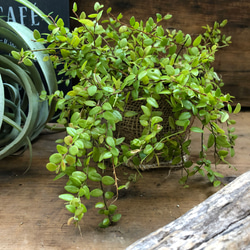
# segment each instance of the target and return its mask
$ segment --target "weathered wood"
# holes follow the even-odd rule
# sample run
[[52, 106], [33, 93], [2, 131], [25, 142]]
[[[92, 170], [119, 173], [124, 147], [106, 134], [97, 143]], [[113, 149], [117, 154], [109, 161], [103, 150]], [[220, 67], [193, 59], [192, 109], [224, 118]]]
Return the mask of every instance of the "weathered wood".
[[[0, 214], [1, 250], [18, 250], [22, 249], [29, 250], [74, 250], [78, 249], [85, 250], [123, 250], [137, 240], [173, 221], [215, 193], [220, 188], [214, 188], [207, 179], [199, 176], [193, 176], [188, 183], [190, 187], [185, 189], [177, 183], [181, 175], [181, 171], [173, 172], [168, 177], [168, 171], [161, 169], [143, 172], [143, 178], [139, 178], [137, 183], [131, 183], [129, 190], [120, 190], [119, 200], [115, 203], [118, 207], [118, 212], [122, 214], [122, 218], [117, 225], [104, 229], [99, 229], [97, 225], [103, 218], [97, 212], [95, 205], [98, 199], [91, 199], [85, 202], [88, 210], [81, 223], [82, 238], [77, 228], [64, 224], [71, 214], [64, 208], [64, 202], [57, 197], [65, 192], [64, 188], [67, 178], [54, 181], [55, 173], [49, 173], [45, 166], [50, 155], [56, 152], [55, 140], [61, 137], [65, 134], [52, 134], [45, 131], [33, 144], [33, 162], [30, 170], [25, 175], [21, 174], [26, 170], [29, 160], [29, 154], [28, 150], [22, 156], [5, 158], [0, 161]], [[237, 171], [222, 164], [217, 167], [218, 171], [225, 175], [225, 183], [248, 171], [250, 159], [249, 149], [250, 145], [250, 133], [249, 129], [250, 117], [250, 112], [243, 112], [229, 117], [237, 121], [236, 130], [238, 138], [235, 149], [236, 153], [235, 158], [229, 159], [233, 166], [237, 167]], [[195, 162], [199, 153], [200, 142], [198, 133], [191, 133], [192, 147], [191, 157]], [[118, 174], [120, 185], [125, 184], [129, 175], [137, 173], [127, 168], [122, 168]], [[217, 250], [216, 246], [211, 250]]]
[[146, 249], [218, 249], [245, 249], [250, 248], [250, 179], [250, 171], [237, 178], [232, 182], [200, 204], [176, 220], [152, 233], [128, 247], [127, 250]]
[[[227, 48], [223, 49], [222, 53], [218, 54], [214, 66], [216, 71], [221, 73], [222, 75], [230, 73], [230, 77], [227, 78], [223, 77], [225, 84], [230, 89], [230, 93], [235, 96], [237, 101], [243, 101], [242, 105], [250, 107], [250, 101], [249, 97], [250, 87], [247, 76], [250, 72], [249, 64], [250, 60], [249, 39], [250, 41], [250, 27], [249, 29], [250, 18], [249, 14], [250, 10], [250, 2], [247, 0], [222, 0], [218, 1], [214, 0], [205, 0], [201, 1], [197, 0], [174, 0], [170, 1], [160, 0], [99, 0], [100, 4], [104, 4], [105, 8], [112, 7], [112, 13], [117, 16], [120, 12], [124, 15], [123, 20], [127, 23], [131, 16], [135, 16], [137, 20], [142, 20], [146, 21], [150, 16], [154, 17], [157, 12], [163, 14], [170, 13], [174, 17], [168, 21], [165, 26], [180, 29], [185, 33], [196, 34], [202, 32], [201, 26], [208, 24], [212, 26], [215, 20], [219, 22], [228, 18], [228, 25], [223, 29], [223, 33], [232, 36], [232, 44]], [[84, 11], [88, 14], [93, 13], [93, 9], [94, 1], [70, 0], [70, 9], [72, 9], [73, 2], [77, 2], [80, 11]], [[242, 78], [239, 82], [238, 75], [244, 73], [246, 77]], [[71, 25], [74, 26], [75, 24], [73, 19]]]

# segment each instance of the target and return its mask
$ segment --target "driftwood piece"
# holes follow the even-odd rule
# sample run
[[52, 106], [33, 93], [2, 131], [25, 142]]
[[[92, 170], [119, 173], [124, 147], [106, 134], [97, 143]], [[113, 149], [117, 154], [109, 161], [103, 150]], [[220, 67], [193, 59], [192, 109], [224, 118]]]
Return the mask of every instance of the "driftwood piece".
[[237, 249], [250, 249], [250, 171], [240, 176], [200, 204], [189, 211], [185, 214], [169, 224], [130, 245], [126, 250], [159, 249], [179, 249], [183, 250], [190, 249], [207, 249], [215, 250], [222, 249], [228, 249], [232, 250]]

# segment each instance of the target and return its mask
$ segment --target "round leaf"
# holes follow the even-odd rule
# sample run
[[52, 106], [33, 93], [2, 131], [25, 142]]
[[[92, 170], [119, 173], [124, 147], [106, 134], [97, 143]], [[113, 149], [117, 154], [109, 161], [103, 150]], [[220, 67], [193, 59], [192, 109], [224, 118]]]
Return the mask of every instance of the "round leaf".
[[52, 163], [48, 163], [46, 166], [46, 168], [50, 171], [55, 171], [58, 167], [56, 164]]
[[58, 153], [62, 154], [62, 155], [67, 153], [68, 151], [67, 147], [61, 145], [57, 145], [57, 149]]
[[59, 195], [59, 198], [65, 201], [70, 201], [74, 199], [75, 197], [71, 194], [63, 194]]
[[90, 195], [94, 197], [98, 197], [102, 196], [103, 192], [102, 190], [97, 188], [98, 189], [93, 189], [90, 193]]
[[102, 181], [102, 177], [99, 173], [95, 172], [91, 172], [88, 174], [88, 178], [92, 181], [97, 182]]
[[78, 151], [79, 153], [78, 147], [74, 145], [75, 146], [71, 146], [69, 149], [69, 153], [74, 156], [77, 155]]
[[110, 191], [106, 191], [108, 192], [105, 192], [105, 197], [106, 199], [110, 199], [113, 198], [114, 194], [114, 193]]
[[95, 95], [96, 91], [97, 91], [97, 87], [94, 85], [93, 85], [89, 87], [88, 88], [87, 90], [89, 95], [91, 96]]
[[52, 163], [57, 164], [59, 164], [62, 160], [63, 159], [61, 154], [59, 153], [55, 153], [53, 154], [49, 157], [49, 161]]
[[118, 222], [120, 220], [122, 215], [120, 214], [115, 214], [112, 218], [113, 223], [114, 222]]
[[65, 206], [68, 211], [72, 213], [75, 213], [76, 208], [75, 207], [75, 206], [69, 204]]
[[95, 204], [95, 208], [101, 208], [105, 207], [105, 204], [102, 202], [98, 202]]
[[113, 185], [115, 182], [114, 178], [110, 176], [103, 176], [102, 179], [102, 183], [105, 185]]
[[79, 189], [78, 187], [72, 185], [68, 185], [64, 187], [65, 190], [71, 193], [78, 193]]
[[81, 171], [76, 171], [72, 173], [72, 176], [77, 178], [82, 182], [84, 182], [87, 178], [86, 174]]

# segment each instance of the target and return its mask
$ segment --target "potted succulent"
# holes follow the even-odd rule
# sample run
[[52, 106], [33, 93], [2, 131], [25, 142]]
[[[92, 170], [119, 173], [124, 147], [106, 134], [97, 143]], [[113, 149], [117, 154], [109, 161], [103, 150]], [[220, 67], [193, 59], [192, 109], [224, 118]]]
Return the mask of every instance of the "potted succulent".
[[[207, 177], [216, 186], [220, 185], [219, 177], [223, 176], [212, 167], [222, 161], [231, 166], [225, 157], [234, 155], [235, 136], [232, 125], [236, 122], [230, 119], [230, 113], [241, 111], [238, 103], [233, 111], [232, 104], [232, 96], [221, 92], [222, 80], [212, 68], [216, 52], [230, 43], [230, 37], [221, 34], [220, 28], [226, 25], [226, 20], [221, 23], [215, 22], [213, 26], [203, 26], [204, 33], [193, 37], [178, 30], [164, 28], [165, 23], [172, 16], [157, 14], [155, 19], [151, 17], [144, 23], [132, 17], [128, 23], [123, 23], [121, 13], [116, 17], [112, 15], [111, 8], [107, 9], [108, 20], [102, 20], [103, 6], [97, 2], [94, 5], [94, 13], [87, 16], [84, 12], [78, 14], [76, 2], [73, 6], [74, 18], [80, 25], [71, 31], [65, 27], [62, 18], [51, 19], [48, 26], [49, 32], [44, 38], [36, 29], [34, 33], [35, 40], [45, 45], [47, 55], [44, 60], [51, 60], [55, 67], [61, 66], [60, 74], [65, 75], [67, 80], [61, 84], [69, 84], [71, 79], [76, 79], [70, 91], [65, 94], [58, 90], [50, 95], [42, 91], [41, 100], [56, 100], [56, 110], [60, 110], [59, 124], [63, 125], [66, 130], [65, 136], [57, 140], [57, 151], [50, 156], [47, 169], [56, 173], [56, 179], [66, 176], [68, 180], [65, 186], [66, 193], [58, 196], [66, 202], [66, 207], [73, 215], [68, 221], [78, 223], [87, 211], [84, 202], [91, 197], [101, 197], [96, 206], [100, 214], [106, 215], [99, 227], [106, 227], [122, 218], [114, 204], [119, 190], [128, 186], [118, 182], [117, 168], [122, 165], [132, 166], [138, 170], [153, 167], [181, 167], [185, 173], [180, 180], [180, 184], [186, 184], [188, 177], [198, 173]], [[189, 132], [201, 133], [201, 147], [198, 162], [189, 159], [191, 142]], [[213, 148], [215, 157], [213, 164], [206, 156], [208, 148]], [[13, 53], [21, 62], [32, 56], [33, 51], [27, 52], [20, 57]], [[92, 189], [91, 182], [98, 182], [101, 187]], [[204, 130], [209, 130], [208, 140], [204, 141]], [[193, 119], [200, 121], [200, 127], [193, 126]], [[115, 186], [115, 191], [107, 191], [107, 186]], [[221, 125], [227, 124], [226, 131]]]

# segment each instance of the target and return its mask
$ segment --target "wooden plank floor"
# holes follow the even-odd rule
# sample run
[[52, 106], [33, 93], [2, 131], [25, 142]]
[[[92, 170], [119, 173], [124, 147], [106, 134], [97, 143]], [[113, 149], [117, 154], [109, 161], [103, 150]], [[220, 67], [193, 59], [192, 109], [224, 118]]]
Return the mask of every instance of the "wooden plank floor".
[[[70, 215], [63, 206], [63, 201], [58, 199], [58, 195], [64, 192], [65, 179], [53, 181], [54, 174], [47, 171], [45, 167], [49, 156], [56, 150], [54, 142], [59, 135], [44, 131], [37, 141], [33, 143], [33, 162], [32, 167], [26, 174], [22, 175], [28, 163], [28, 151], [18, 157], [8, 157], [0, 162], [0, 225], [1, 249], [16, 249], [35, 250], [44, 249], [48, 250], [53, 249], [124, 249], [138, 239], [165, 225], [174, 220], [204, 200], [217, 191], [207, 180], [198, 176], [193, 178], [189, 181], [190, 189], [185, 189], [177, 183], [181, 175], [181, 171], [172, 172], [169, 178], [167, 169], [161, 169], [144, 172], [142, 177], [127, 190], [120, 193], [120, 197], [117, 203], [119, 211], [123, 216], [120, 222], [116, 225], [106, 229], [99, 229], [97, 225], [101, 219], [94, 207], [95, 202], [94, 198], [86, 203], [88, 210], [87, 217], [81, 222], [82, 238], [77, 228], [65, 224]], [[249, 128], [250, 118], [250, 112], [243, 112], [234, 116], [238, 123], [236, 127], [239, 137], [236, 147], [236, 156], [230, 161], [236, 166], [238, 170], [229, 169], [221, 164], [218, 170], [225, 175], [225, 183], [249, 170], [250, 154], [250, 132]], [[192, 135], [195, 141], [192, 147], [192, 157], [196, 157], [198, 151], [199, 141]], [[129, 169], [123, 168], [119, 176], [121, 181], [126, 181], [126, 177], [122, 172], [133, 173]]]

